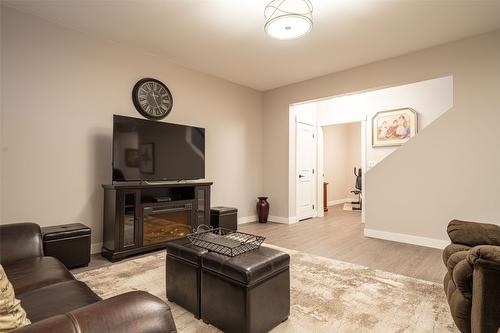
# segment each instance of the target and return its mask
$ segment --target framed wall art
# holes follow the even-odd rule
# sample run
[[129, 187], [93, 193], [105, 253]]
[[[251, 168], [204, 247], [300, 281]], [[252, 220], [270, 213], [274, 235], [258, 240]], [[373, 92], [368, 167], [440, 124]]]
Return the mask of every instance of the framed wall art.
[[396, 146], [401, 145], [417, 134], [418, 128], [418, 115], [416, 111], [410, 108], [400, 108], [402, 109], [397, 109], [378, 112], [372, 118], [372, 147]]

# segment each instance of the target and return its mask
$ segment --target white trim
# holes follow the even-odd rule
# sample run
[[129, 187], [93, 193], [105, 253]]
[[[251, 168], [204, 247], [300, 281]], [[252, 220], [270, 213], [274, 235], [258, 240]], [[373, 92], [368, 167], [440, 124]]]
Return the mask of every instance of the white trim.
[[323, 194], [325, 177], [324, 176], [324, 139], [323, 130], [321, 126], [316, 126], [316, 132], [317, 136], [316, 145], [316, 158], [317, 176], [316, 178], [317, 182], [316, 191], [317, 189], [316, 197], [317, 217], [324, 217], [324, 201]]
[[339, 199], [326, 202], [328, 207], [341, 204], [348, 202], [354, 201], [358, 199], [347, 198], [343, 198], [345, 199]]
[[101, 253], [101, 250], [103, 243], [101, 242], [97, 243], [95, 243], [91, 244], [91, 254], [97, 254]]
[[238, 225], [243, 224], [254, 222], [258, 221], [258, 217], [255, 215], [251, 215], [253, 216], [239, 217], [237, 223]]
[[287, 224], [292, 224], [298, 222], [298, 220], [295, 216], [293, 217], [286, 217], [274, 216], [270, 215], [268, 218], [268, 221], [271, 222]]
[[367, 161], [367, 155], [366, 132], [366, 121], [367, 115], [366, 118], [361, 121], [361, 134], [360, 132], [361, 138], [361, 157], [362, 179], [362, 183], [361, 185], [362, 189], [361, 198], [362, 202], [361, 213], [361, 223], [365, 224], [366, 207], [366, 203], [364, 193], [366, 193], [366, 180], [367, 164], [366, 159]]
[[429, 238], [411, 235], [406, 234], [396, 233], [364, 228], [364, 236], [374, 238], [393, 241], [410, 244], [428, 247], [440, 249], [444, 249], [450, 242], [445, 240]]
[[280, 223], [289, 224], [289, 219], [285, 217], [273, 216], [271, 214], [268, 218], [268, 221], [271, 222]]

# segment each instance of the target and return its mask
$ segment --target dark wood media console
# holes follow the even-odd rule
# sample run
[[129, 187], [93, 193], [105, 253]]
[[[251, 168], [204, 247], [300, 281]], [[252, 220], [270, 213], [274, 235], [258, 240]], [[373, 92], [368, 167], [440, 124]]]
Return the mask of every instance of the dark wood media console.
[[118, 261], [128, 256], [158, 249], [165, 248], [166, 243], [171, 240], [182, 237], [191, 232], [198, 226], [202, 224], [210, 225], [210, 192], [211, 182], [177, 182], [173, 183], [143, 184], [123, 184], [103, 185], [104, 191], [104, 208], [103, 245], [101, 255], [111, 261]]

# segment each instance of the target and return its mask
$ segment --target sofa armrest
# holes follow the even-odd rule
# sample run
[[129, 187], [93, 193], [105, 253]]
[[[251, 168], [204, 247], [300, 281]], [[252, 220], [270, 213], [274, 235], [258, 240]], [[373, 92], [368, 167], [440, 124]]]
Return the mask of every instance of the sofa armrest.
[[42, 333], [46, 332], [89, 333], [172, 333], [176, 332], [176, 327], [169, 306], [164, 302], [158, 298], [146, 292], [140, 291], [134, 291], [120, 295], [80, 308], [65, 314], [52, 317], [32, 324], [19, 329], [14, 332], [19, 333]]
[[39, 257], [43, 256], [43, 247], [41, 231], [39, 225], [32, 223], [15, 223], [13, 224], [0, 225], [0, 263], [3, 265], [11, 263], [18, 260], [34, 257]]
[[447, 232], [450, 238], [453, 243], [464, 244], [472, 247], [480, 245], [493, 245], [500, 246], [500, 226], [492, 224], [474, 222], [470, 222], [457, 220], [453, 220], [448, 223]]
[[500, 281], [500, 246], [477, 246], [470, 250], [467, 261], [474, 266], [472, 293], [471, 324], [471, 332], [497, 332], [500, 328], [500, 296], [500, 286], [498, 282]]

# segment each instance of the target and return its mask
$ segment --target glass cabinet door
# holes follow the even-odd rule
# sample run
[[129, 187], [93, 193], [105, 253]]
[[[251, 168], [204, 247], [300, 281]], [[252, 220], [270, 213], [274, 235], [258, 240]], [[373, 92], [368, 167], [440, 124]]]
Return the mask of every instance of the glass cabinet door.
[[136, 247], [137, 223], [137, 207], [136, 203], [137, 199], [137, 192], [125, 192], [124, 194], [123, 201], [124, 205], [123, 206], [124, 212], [123, 216], [122, 233], [122, 247], [125, 248]]
[[[202, 225], [200, 224], [210, 225], [210, 220], [206, 217], [209, 216], [209, 188], [204, 186], [196, 187], [196, 199], [197, 203], [196, 218], [197, 226]], [[208, 212], [206, 207], [206, 206], [208, 206]]]

